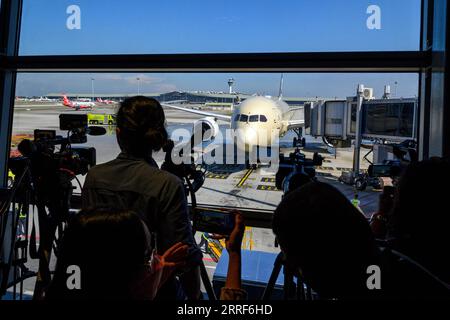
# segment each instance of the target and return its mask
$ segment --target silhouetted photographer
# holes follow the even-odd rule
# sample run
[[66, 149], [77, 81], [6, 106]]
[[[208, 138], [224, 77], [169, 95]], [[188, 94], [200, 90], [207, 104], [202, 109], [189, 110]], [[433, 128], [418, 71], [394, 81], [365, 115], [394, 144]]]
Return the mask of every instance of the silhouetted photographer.
[[117, 114], [117, 140], [122, 152], [114, 160], [94, 167], [89, 173], [86, 179], [82, 195], [84, 208], [95, 206], [119, 208], [136, 212], [145, 222], [150, 232], [154, 234], [154, 245], [158, 253], [162, 254], [172, 246], [179, 242], [188, 245], [187, 264], [175, 273], [176, 277], [168, 281], [158, 294], [157, 299], [198, 299], [200, 295], [200, 286], [199, 267], [202, 257], [202, 253], [195, 243], [190, 222], [184, 186], [180, 178], [166, 171], [160, 170], [152, 157], [152, 152], [160, 150], [168, 141], [164, 111], [158, 101], [138, 95], [122, 102]]

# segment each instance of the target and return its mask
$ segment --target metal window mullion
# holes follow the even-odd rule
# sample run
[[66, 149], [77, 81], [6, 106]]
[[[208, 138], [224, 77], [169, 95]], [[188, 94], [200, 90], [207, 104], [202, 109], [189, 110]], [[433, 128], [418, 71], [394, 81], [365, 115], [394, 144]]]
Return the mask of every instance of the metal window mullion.
[[81, 55], [59, 56], [19, 56], [5, 59], [2, 63], [5, 68], [22, 72], [134, 72], [138, 71], [159, 72], [292, 72], [418, 72], [423, 68], [430, 64], [431, 58], [428, 53], [419, 51], [397, 52], [346, 52], [286, 53], [253, 53], [219, 54], [167, 54], [157, 55], [153, 54], [129, 55]]
[[16, 70], [7, 68], [3, 61], [16, 57], [19, 51], [20, 24], [22, 9], [22, 0], [2, 0], [2, 5], [0, 9], [0, 57], [2, 61], [0, 64], [0, 187], [7, 187], [7, 166], [8, 162], [11, 137], [16, 77]]

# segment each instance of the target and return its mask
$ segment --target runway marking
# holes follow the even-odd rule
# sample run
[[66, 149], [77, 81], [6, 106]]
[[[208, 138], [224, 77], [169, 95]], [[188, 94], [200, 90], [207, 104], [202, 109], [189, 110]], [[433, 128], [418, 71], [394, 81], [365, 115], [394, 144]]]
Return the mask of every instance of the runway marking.
[[241, 171], [245, 168], [243, 165], [237, 164], [225, 164], [227, 165], [219, 164], [221, 165], [216, 164], [214, 165], [209, 166], [208, 171], [208, 172], [224, 174], [230, 174], [235, 173], [239, 171]]
[[266, 185], [258, 185], [257, 188], [257, 190], [268, 191], [280, 191], [276, 186]]
[[242, 249], [244, 250], [248, 250], [252, 251], [254, 246], [253, 234], [252, 227], [246, 227], [245, 230], [242, 241]]
[[213, 179], [225, 180], [231, 175], [228, 173], [216, 173], [210, 172], [206, 174], [206, 178]]
[[263, 178], [262, 177], [261, 182], [269, 183], [273, 183], [277, 182], [275, 180], [275, 178]]
[[239, 182], [237, 185], [237, 187], [242, 187], [243, 185], [249, 177], [253, 172], [254, 171], [253, 169], [249, 169]]
[[223, 247], [221, 243], [209, 242], [209, 247], [212, 251], [213, 255], [215, 256], [217, 260], [220, 259], [222, 253]]

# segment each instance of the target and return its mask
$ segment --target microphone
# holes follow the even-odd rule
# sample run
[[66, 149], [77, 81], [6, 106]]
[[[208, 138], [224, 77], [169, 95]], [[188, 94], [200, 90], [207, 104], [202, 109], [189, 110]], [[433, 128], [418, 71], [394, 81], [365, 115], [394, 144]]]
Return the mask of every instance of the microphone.
[[104, 127], [94, 126], [89, 126], [87, 130], [87, 134], [88, 134], [92, 136], [100, 136], [106, 134], [106, 129]]

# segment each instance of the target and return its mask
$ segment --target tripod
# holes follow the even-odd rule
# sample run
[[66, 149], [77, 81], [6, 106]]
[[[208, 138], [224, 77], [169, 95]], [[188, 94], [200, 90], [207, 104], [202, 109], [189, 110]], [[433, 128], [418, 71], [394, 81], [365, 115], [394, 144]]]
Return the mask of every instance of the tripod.
[[[34, 272], [29, 271], [25, 265], [28, 260], [28, 232], [31, 197], [31, 192], [29, 162], [25, 161], [10, 160], [10, 163], [22, 168], [16, 172], [16, 178], [13, 185], [10, 190], [4, 190], [0, 189], [0, 203], [1, 201], [0, 213], [0, 301], [6, 293], [8, 288], [12, 287], [13, 300], [17, 300], [17, 285], [19, 285], [19, 299], [23, 300], [23, 281], [31, 277], [37, 276]], [[7, 191], [5, 195], [3, 191]]]
[[[272, 297], [275, 285], [280, 273], [282, 267], [283, 267], [284, 279], [284, 284], [283, 288], [284, 300], [313, 300], [312, 291], [310, 287], [306, 285], [299, 275], [295, 276], [293, 271], [286, 266], [286, 259], [283, 253], [281, 251], [275, 260], [273, 270], [270, 277], [267, 285], [263, 293], [261, 300], [268, 301]], [[298, 278], [297, 279], [297, 283], [294, 282], [294, 277]]]
[[212, 287], [212, 285], [209, 279], [204, 262], [202, 261], [200, 264], [200, 271], [201, 279], [203, 283], [209, 299], [211, 301], [215, 301], [218, 299], [217, 298], [214, 291]]

